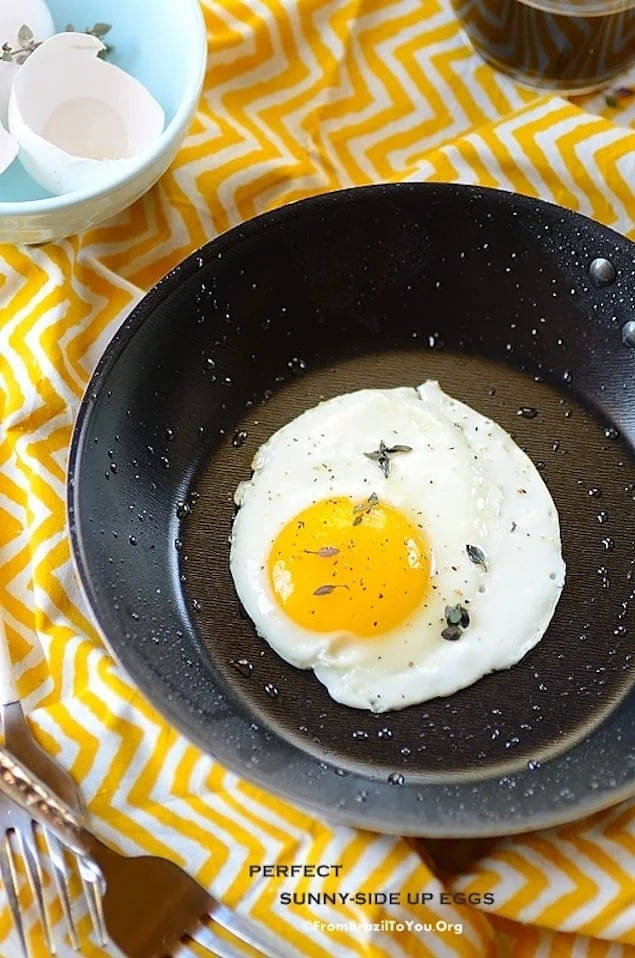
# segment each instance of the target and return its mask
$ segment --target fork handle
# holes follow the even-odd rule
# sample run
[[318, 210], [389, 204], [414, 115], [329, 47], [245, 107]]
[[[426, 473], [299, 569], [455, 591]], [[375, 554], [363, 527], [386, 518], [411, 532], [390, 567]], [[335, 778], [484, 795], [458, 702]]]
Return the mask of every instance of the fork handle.
[[0, 706], [19, 701], [19, 696], [14, 677], [14, 668], [10, 653], [8, 639], [5, 626], [1, 614], [0, 616]]
[[8, 751], [0, 746], [0, 791], [58, 838], [60, 842], [82, 859], [89, 859], [85, 863], [95, 882], [103, 882], [103, 877], [99, 868], [93, 861], [94, 837], [83, 825], [80, 819], [70, 807], [55, 795], [50, 788], [34, 775]]

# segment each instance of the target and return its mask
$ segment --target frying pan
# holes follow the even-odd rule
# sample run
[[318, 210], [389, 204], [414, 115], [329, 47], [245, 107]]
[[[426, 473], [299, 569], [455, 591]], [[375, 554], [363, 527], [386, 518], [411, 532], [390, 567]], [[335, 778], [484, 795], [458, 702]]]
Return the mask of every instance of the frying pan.
[[[162, 280], [133, 311], [104, 353], [82, 403], [71, 448], [68, 501], [74, 557], [87, 599], [107, 645], [144, 694], [177, 729], [238, 774], [326, 818], [380, 831], [443, 837], [510, 833], [568, 820], [635, 794], [634, 590], [635, 384], [634, 244], [594, 222], [550, 204], [493, 190], [446, 184], [393, 184], [345, 190], [309, 199], [262, 215], [210, 242]], [[236, 598], [228, 568], [233, 490], [249, 473], [254, 452], [276, 429], [322, 399], [359, 388], [415, 385], [436, 378], [447, 392], [500, 423], [529, 454], [547, 482], [560, 514], [568, 583], [544, 640], [512, 669], [492, 674], [457, 694], [394, 712], [376, 715], [336, 704], [313, 675], [285, 664], [257, 635]]]

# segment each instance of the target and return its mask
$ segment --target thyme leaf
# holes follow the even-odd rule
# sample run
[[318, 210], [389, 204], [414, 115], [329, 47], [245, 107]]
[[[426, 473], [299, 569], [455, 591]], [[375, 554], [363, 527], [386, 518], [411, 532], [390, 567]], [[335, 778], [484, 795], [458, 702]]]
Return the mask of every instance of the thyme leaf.
[[89, 32], [93, 35], [100, 39], [108, 33], [112, 28], [110, 24], [105, 23], [101, 22], [96, 22], [90, 30], [86, 30], [87, 34]]
[[473, 564], [482, 566], [485, 572], [487, 570], [486, 557], [481, 549], [473, 545], [467, 544], [465, 547], [467, 555], [470, 560]]
[[446, 606], [444, 612], [446, 620], [448, 626], [459, 626], [463, 629], [466, 629], [470, 623], [469, 611], [462, 604], [457, 604], [454, 606]]
[[348, 586], [344, 584], [336, 585], [338, 584], [327, 584], [317, 588], [312, 595], [317, 596], [325, 596], [331, 594], [335, 589], [339, 588], [343, 588], [348, 589]]
[[318, 556], [322, 558], [329, 558], [333, 557], [338, 554], [339, 554], [340, 550], [335, 547], [322, 547], [317, 550], [311, 550], [307, 549], [303, 550], [305, 553], [314, 555]]
[[21, 44], [25, 44], [29, 42], [34, 39], [34, 35], [32, 29], [28, 25], [24, 24], [19, 28], [18, 34], [18, 39]]
[[449, 641], [455, 641], [461, 638], [462, 632], [461, 628], [457, 625], [452, 625], [445, 628], [441, 633], [442, 638]]

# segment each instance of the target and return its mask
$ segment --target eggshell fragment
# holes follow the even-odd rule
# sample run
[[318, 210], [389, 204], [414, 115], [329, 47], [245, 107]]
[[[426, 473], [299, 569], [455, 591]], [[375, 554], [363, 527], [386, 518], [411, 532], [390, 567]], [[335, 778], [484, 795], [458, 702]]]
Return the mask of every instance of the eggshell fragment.
[[18, 144], [14, 137], [0, 124], [0, 175], [9, 167], [16, 157], [18, 152]]
[[[6, 42], [14, 52], [22, 47], [19, 35], [20, 28], [25, 25], [31, 30], [35, 41], [43, 42], [52, 36], [55, 31], [52, 16], [44, 0], [3, 0], [0, 4], [0, 46]], [[20, 68], [15, 59], [10, 61], [0, 61], [0, 122], [6, 125], [8, 118], [8, 105], [12, 86]]]
[[124, 71], [97, 56], [106, 47], [98, 38], [87, 34], [60, 33], [45, 41], [28, 59], [17, 75], [9, 100], [9, 130], [19, 143], [21, 161], [33, 178], [51, 193], [60, 194], [91, 187], [120, 177], [136, 166], [136, 158], [150, 148], [164, 129], [165, 118], [162, 108], [142, 84]]

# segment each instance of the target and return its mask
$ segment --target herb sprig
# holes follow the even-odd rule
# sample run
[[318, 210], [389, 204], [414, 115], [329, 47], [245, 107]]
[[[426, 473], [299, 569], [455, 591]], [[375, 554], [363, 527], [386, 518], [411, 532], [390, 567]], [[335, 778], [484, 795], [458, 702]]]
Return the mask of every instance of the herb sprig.
[[368, 458], [376, 462], [385, 478], [388, 478], [390, 471], [390, 456], [405, 453], [412, 451], [412, 447], [400, 444], [388, 447], [382, 438], [379, 444], [379, 448], [372, 452], [363, 454]]
[[446, 606], [444, 611], [446, 622], [446, 626], [441, 633], [441, 637], [449, 641], [455, 641], [461, 638], [463, 631], [470, 625], [470, 618], [468, 610], [462, 604], [457, 604], [454, 606]]
[[[32, 29], [24, 23], [18, 31], [18, 37], [19, 47], [14, 48], [6, 41], [0, 46], [0, 60], [4, 62], [14, 62], [18, 65], [22, 65], [31, 54], [40, 46], [42, 41], [36, 41]], [[103, 41], [103, 37], [107, 35], [113, 27], [109, 24], [98, 22], [91, 27], [84, 29], [84, 33], [94, 36]], [[70, 24], [66, 26], [66, 32], [76, 32], [75, 27]], [[104, 56], [111, 51], [112, 47], [105, 43]]]
[[360, 503], [353, 508], [353, 526], [357, 526], [361, 523], [363, 516], [369, 514], [379, 501], [378, 497], [376, 493], [372, 493], [365, 503]]

